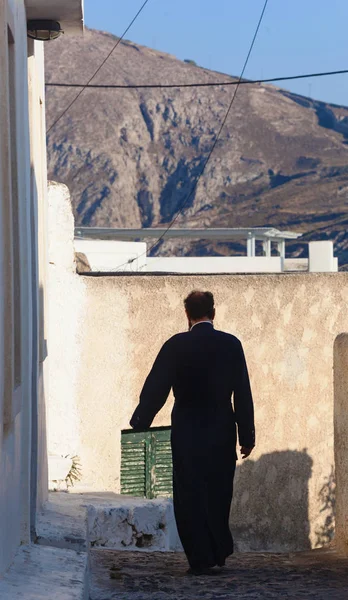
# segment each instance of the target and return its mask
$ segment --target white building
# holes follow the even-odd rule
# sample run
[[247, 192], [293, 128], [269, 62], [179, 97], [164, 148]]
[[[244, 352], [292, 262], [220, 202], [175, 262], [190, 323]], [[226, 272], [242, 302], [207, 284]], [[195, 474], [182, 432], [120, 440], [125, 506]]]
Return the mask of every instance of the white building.
[[[162, 228], [128, 229], [76, 227], [75, 232], [75, 251], [81, 255], [81, 262], [85, 271], [89, 269], [93, 272], [113, 272], [180, 273], [275, 273], [304, 271], [315, 272], [334, 272], [338, 270], [338, 261], [334, 256], [333, 243], [329, 241], [309, 242], [309, 259], [286, 258], [286, 241], [297, 240], [302, 234], [286, 231], [280, 231], [271, 227], [241, 228], [179, 228]], [[163, 239], [204, 240], [219, 242], [238, 242], [245, 245], [245, 256], [212, 256], [196, 257], [192, 256], [150, 257], [148, 252], [156, 242]], [[145, 241], [149, 239], [149, 248]]]
[[28, 544], [35, 533], [36, 510], [47, 497], [47, 473], [45, 415], [45, 405], [47, 360], [46, 247], [46, 228], [45, 221], [47, 184], [46, 159], [43, 43], [27, 38], [27, 21], [34, 19], [58, 21], [66, 32], [82, 30], [82, 0], [0, 0], [0, 228], [0, 482], [0, 576], [9, 568], [19, 545]]

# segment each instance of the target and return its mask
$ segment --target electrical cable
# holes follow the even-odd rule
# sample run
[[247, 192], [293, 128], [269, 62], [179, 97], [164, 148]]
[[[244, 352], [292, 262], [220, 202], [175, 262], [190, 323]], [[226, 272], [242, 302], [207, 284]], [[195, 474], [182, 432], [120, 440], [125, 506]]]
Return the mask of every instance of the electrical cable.
[[[124, 85], [102, 84], [88, 85], [87, 87], [93, 89], [141, 89], [145, 88], [150, 89], [175, 88], [217, 87], [220, 86], [234, 86], [238, 85], [238, 80], [236, 81], [200, 83], [182, 84], [139, 84]], [[304, 79], [309, 78], [315, 78], [338, 75], [348, 74], [348, 68], [347, 70], [343, 70], [324, 72], [320, 72], [291, 76], [285, 76], [266, 79], [252, 80], [244, 80], [240, 81], [240, 85], [252, 85]], [[48, 83], [46, 83], [46, 87], [58, 87], [62, 88], [77, 87], [85, 87], [83, 84]], [[74, 180], [81, 171], [82, 171], [84, 166], [82, 166], [74, 176]]]
[[348, 74], [348, 69], [342, 70], [326, 72], [322, 72], [306, 74], [290, 76], [283, 76], [266, 79], [234, 81], [207, 82], [201, 83], [169, 84], [93, 84], [91, 85], [47, 82], [45, 87], [70, 88], [81, 88], [86, 89], [86, 87], [93, 89], [151, 89], [192, 88], [212, 87], [246, 85], [264, 84], [269, 83], [298, 80], [302, 79], [338, 75]]
[[[136, 84], [124, 85], [102, 84], [94, 84], [86, 86], [92, 89], [141, 89], [145, 88], [150, 89], [175, 88], [217, 87], [220, 86], [234, 86], [238, 85], [238, 80], [234, 81], [200, 83], [178, 84]], [[337, 70], [339, 71], [320, 72], [291, 76], [283, 76], [266, 79], [252, 80], [243, 80], [239, 82], [239, 85], [252, 85], [304, 79], [309, 78], [315, 78], [338, 75], [348, 74], [348, 70]], [[77, 88], [87, 88], [82, 84], [48, 83], [44, 84], [48, 87], [68, 88], [70, 87]], [[83, 169], [84, 165], [82, 166], [73, 177], [75, 179]]]
[[240, 83], [242, 80], [258, 35], [269, 0], [265, 0], [257, 26], [245, 61], [242, 70], [238, 83], [235, 88], [233, 95], [223, 120], [211, 148], [200, 172], [191, 190], [181, 205], [179, 210], [168, 226], [165, 231], [151, 247], [150, 245], [149, 254], [159, 244], [183, 212], [189, 201], [195, 192], [215, 149], [227, 120], [233, 106], [236, 96], [238, 92]]
[[140, 8], [134, 17], [121, 36], [114, 45], [111, 50], [85, 85], [84, 85], [80, 91], [61, 114], [53, 123], [47, 131], [48, 135], [50, 132], [56, 125], [67, 113], [74, 104], [78, 99], [86, 88], [100, 71], [110, 57], [116, 49], [124, 37], [132, 26], [147, 4], [150, 0], [145, 0]]

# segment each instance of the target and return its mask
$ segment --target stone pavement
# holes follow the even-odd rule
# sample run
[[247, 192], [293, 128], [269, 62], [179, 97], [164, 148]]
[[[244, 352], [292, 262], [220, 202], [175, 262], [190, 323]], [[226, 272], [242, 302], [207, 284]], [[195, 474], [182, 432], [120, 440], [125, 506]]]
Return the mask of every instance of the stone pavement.
[[348, 559], [339, 557], [333, 550], [320, 550], [307, 553], [277, 554], [238, 554], [230, 558], [222, 574], [214, 577], [194, 577], [186, 575], [187, 564], [183, 554], [151, 553], [105, 550], [91, 550], [91, 577], [90, 600], [194, 600], [198, 599], [219, 600], [348, 600]]
[[23, 546], [19, 549], [11, 567], [0, 580], [0, 600], [87, 600], [87, 593], [88, 589], [87, 582], [87, 553], [80, 553], [70, 549], [65, 549], [32, 545], [27, 547]]

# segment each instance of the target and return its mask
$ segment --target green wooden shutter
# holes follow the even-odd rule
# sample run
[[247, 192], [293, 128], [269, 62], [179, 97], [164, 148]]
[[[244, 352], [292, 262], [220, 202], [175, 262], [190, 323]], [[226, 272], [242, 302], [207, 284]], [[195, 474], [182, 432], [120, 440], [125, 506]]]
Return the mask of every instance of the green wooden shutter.
[[134, 496], [146, 496], [146, 433], [137, 433], [127, 431], [121, 433], [121, 493]]
[[170, 439], [170, 430], [165, 429], [161, 430], [153, 431], [153, 460], [154, 465], [152, 483], [153, 497], [172, 497], [173, 493], [172, 480], [172, 455]]
[[170, 427], [165, 427], [161, 428], [156, 428], [143, 432], [135, 432], [132, 430], [123, 431], [121, 435], [121, 493], [129, 495], [151, 498], [172, 496], [172, 457], [170, 439]]

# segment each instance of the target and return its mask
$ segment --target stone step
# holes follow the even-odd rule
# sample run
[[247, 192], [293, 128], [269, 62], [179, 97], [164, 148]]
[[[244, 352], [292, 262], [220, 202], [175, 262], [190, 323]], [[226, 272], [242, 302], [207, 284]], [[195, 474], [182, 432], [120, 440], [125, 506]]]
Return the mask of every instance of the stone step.
[[110, 506], [102, 506], [95, 504], [87, 507], [87, 547], [101, 547], [118, 550], [135, 550], [153, 552], [157, 551], [166, 552], [174, 552], [183, 551], [178, 534], [174, 514], [173, 503], [171, 499], [158, 499], [150, 500], [121, 496]]
[[157, 499], [151, 500], [120, 495], [108, 492], [96, 493], [75, 493], [51, 492], [47, 503], [38, 518], [37, 527], [38, 543], [42, 545], [79, 550], [87, 550], [91, 547], [101, 547], [124, 550], [157, 551], [181, 551], [182, 547], [178, 535], [174, 515], [172, 499]]
[[0, 580], [0, 600], [17, 600], [21, 599], [30, 600], [88, 600], [87, 569], [87, 554], [69, 550], [34, 545], [20, 548], [10, 569]]
[[36, 527], [37, 533], [37, 543], [43, 545], [78, 550], [86, 550], [86, 514], [87, 506], [92, 505], [105, 506], [111, 506], [115, 503], [117, 504], [119, 496], [113, 493], [108, 492], [98, 493], [83, 493], [49, 492], [49, 498], [42, 510], [38, 515]]

